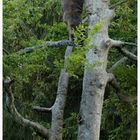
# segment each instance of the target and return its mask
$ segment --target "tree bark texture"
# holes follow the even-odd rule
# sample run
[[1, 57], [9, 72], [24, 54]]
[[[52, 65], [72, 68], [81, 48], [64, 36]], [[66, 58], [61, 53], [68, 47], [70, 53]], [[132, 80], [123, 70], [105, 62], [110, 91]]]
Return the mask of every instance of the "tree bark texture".
[[66, 73], [67, 58], [70, 54], [72, 50], [72, 46], [68, 46], [65, 53], [65, 56], [64, 69], [61, 70], [61, 73], [59, 78], [57, 94], [55, 102], [53, 106], [52, 107], [52, 114], [51, 135], [50, 140], [62, 140], [62, 136], [63, 122], [64, 109], [66, 100], [68, 86], [69, 76], [67, 72]]
[[[108, 33], [108, 26], [111, 20], [114, 16], [114, 12], [108, 8], [109, 0], [85, 0], [88, 17], [89, 25], [89, 32], [88, 32], [90, 40], [90, 45], [96, 47], [91, 47], [86, 54], [86, 58], [84, 74], [83, 83], [83, 88], [80, 109], [78, 117], [78, 136], [77, 140], [99, 140], [102, 110], [105, 88], [107, 83], [110, 77], [106, 70], [107, 64], [107, 60], [108, 52], [110, 47], [122, 47], [122, 45], [129, 45], [136, 46], [136, 44], [127, 42], [116, 41], [109, 38]], [[57, 92], [56, 99], [53, 106], [50, 108], [45, 108], [35, 107], [34, 110], [38, 111], [42, 111], [46, 112], [51, 111], [52, 113], [51, 131], [47, 129], [41, 125], [35, 122], [25, 119], [17, 110], [14, 104], [14, 95], [13, 97], [11, 86], [10, 87], [10, 91], [8, 94], [10, 101], [10, 105], [9, 103], [11, 113], [17, 122], [18, 122], [25, 126], [32, 128], [43, 137], [50, 140], [62, 140], [63, 122], [63, 118], [66, 99], [69, 79], [69, 75], [66, 69], [67, 67], [67, 57], [71, 54], [73, 46], [68, 46], [69, 45], [77, 46], [70, 40], [62, 40], [64, 41], [52, 42], [46, 42], [47, 46], [56, 47], [63, 46], [67, 46], [65, 54], [65, 58], [64, 67], [61, 71], [59, 79]], [[61, 0], [62, 4], [64, 17], [68, 26], [74, 27], [80, 23], [83, 4], [83, 0], [81, 0], [81, 5], [79, 5], [80, 0], [72, 0], [68, 10], [66, 7], [69, 0]], [[137, 60], [137, 57], [131, 53], [123, 49], [122, 48], [123, 53], [129, 58], [134, 59], [132, 60]], [[96, 34], [92, 36], [91, 35], [93, 27], [100, 23], [101, 25], [100, 30]], [[26, 48], [16, 53], [18, 54], [22, 54], [26, 53], [31, 52], [36, 48], [32, 47], [30, 48]], [[45, 48], [45, 46], [40, 46], [40, 48]], [[74, 15], [73, 19], [70, 18]], [[73, 4], [76, 3], [76, 5]]]
[[[114, 14], [112, 10], [109, 10], [108, 5], [108, 0], [86, 0], [86, 6], [89, 19], [89, 34], [90, 34], [92, 27], [99, 23], [101, 23], [101, 29], [94, 35], [90, 41], [90, 45], [95, 45], [96, 47], [89, 50], [86, 54], [86, 64], [84, 72], [83, 85], [83, 89], [81, 102], [79, 114], [81, 121], [78, 126], [78, 140], [99, 140], [100, 132], [101, 119], [103, 102], [105, 89], [108, 79], [108, 75], [106, 71], [108, 51], [110, 46], [110, 43], [108, 35], [108, 26], [111, 19], [113, 18]], [[90, 65], [94, 65], [91, 68]]]

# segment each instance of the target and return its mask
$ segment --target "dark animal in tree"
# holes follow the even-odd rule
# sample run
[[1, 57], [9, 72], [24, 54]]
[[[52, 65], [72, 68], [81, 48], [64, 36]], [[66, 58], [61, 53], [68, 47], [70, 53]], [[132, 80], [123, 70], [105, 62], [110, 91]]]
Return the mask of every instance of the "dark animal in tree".
[[69, 33], [69, 37], [70, 41], [72, 38], [72, 36], [73, 32], [72, 34], [73, 28], [74, 30], [76, 26], [80, 24], [81, 20], [81, 16], [83, 7], [83, 4], [84, 0], [61, 0], [61, 3], [63, 15], [63, 21], [67, 24]]

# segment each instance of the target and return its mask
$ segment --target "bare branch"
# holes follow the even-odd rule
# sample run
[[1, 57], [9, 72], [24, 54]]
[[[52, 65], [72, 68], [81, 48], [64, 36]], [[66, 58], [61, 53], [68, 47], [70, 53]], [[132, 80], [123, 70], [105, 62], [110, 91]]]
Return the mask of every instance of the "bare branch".
[[137, 46], [137, 44], [136, 43], [126, 42], [121, 41], [117, 40], [110, 39], [112, 47], [121, 47], [125, 45], [132, 46]]
[[7, 54], [9, 54], [9, 52], [4, 48], [3, 47], [3, 52]]
[[124, 57], [122, 58], [113, 65], [112, 66], [109, 70], [110, 72], [117, 68], [119, 66], [125, 63], [128, 59], [127, 57]]
[[[125, 64], [128, 59], [128, 57], [124, 57], [122, 58], [114, 64], [112, 66], [108, 71], [111, 72], [119, 66], [123, 64]], [[137, 48], [133, 48], [132, 51], [135, 55], [135, 52], [136, 54]]]
[[119, 51], [121, 53], [125, 56], [129, 58], [130, 59], [135, 60], [133, 61], [137, 61], [137, 56], [134, 54], [125, 49], [121, 48], [117, 48]]
[[121, 90], [118, 83], [117, 84], [117, 80], [116, 80], [114, 75], [112, 73], [108, 73], [108, 83], [116, 90], [116, 94], [121, 101], [121, 95], [120, 97], [121, 93], [120, 95]]
[[122, 48], [122, 46], [128, 45], [129, 46], [137, 46], [137, 44], [135, 43], [126, 42], [115, 40], [110, 39], [111, 43], [111, 44], [112, 47], [116, 47], [119, 51], [120, 52], [124, 55], [130, 59], [135, 60], [133, 61], [137, 61], [137, 56], [134, 54]]
[[17, 110], [15, 106], [13, 93], [12, 92], [12, 88], [11, 86], [13, 82], [14, 81], [9, 79], [11, 78], [7, 79], [4, 79], [4, 83], [5, 85], [8, 89], [7, 95], [9, 99], [9, 106], [10, 112], [16, 121], [22, 125], [23, 126], [28, 127], [32, 129], [37, 132], [37, 133], [43, 137], [48, 139], [49, 137], [49, 130], [47, 129], [43, 126], [38, 123], [34, 122], [24, 118]]
[[136, 97], [126, 96], [121, 94], [121, 89], [115, 77], [112, 73], [108, 73], [108, 82], [116, 91], [116, 93], [119, 99], [124, 102], [128, 102], [128, 103], [136, 101], [138, 99]]
[[34, 111], [46, 113], [51, 112], [52, 108], [48, 108], [44, 107], [34, 106], [33, 109]]
[[114, 4], [109, 7], [111, 9], [113, 9], [122, 4], [128, 1], [129, 0], [122, 0]]
[[50, 41], [47, 41], [46, 44], [47, 46], [52, 47], [56, 47], [65, 46], [66, 47], [70, 45], [71, 46], [75, 46], [74, 42], [69, 40], [61, 40], [59, 41], [54, 42]]
[[[51, 41], [46, 41], [46, 44], [41, 46], [39, 46], [39, 48], [44, 49], [48, 47], [55, 47], [66, 46], [64, 47], [71, 45], [71, 46], [75, 46], [74, 42], [73, 42], [69, 40], [62, 40], [60, 41], [53, 42]], [[27, 47], [29, 48], [22, 49], [17, 52], [17, 54], [21, 54], [19, 55], [32, 52], [36, 49], [38, 48], [36, 47]]]

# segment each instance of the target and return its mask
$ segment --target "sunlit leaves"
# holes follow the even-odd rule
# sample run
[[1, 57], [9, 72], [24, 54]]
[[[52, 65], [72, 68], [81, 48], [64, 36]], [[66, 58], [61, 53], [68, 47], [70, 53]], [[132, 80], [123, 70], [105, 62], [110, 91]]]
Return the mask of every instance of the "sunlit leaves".
[[110, 33], [110, 34], [114, 39], [118, 39], [122, 40], [131, 41], [135, 42], [137, 37], [136, 35], [137, 27], [136, 23], [137, 19], [136, 14], [137, 16], [136, 10], [133, 8], [132, 10], [132, 6], [136, 5], [136, 1], [133, 1], [133, 5], [132, 2], [128, 1], [128, 3], [125, 3], [120, 6], [115, 10], [116, 16], [114, 20], [112, 22], [109, 29]]

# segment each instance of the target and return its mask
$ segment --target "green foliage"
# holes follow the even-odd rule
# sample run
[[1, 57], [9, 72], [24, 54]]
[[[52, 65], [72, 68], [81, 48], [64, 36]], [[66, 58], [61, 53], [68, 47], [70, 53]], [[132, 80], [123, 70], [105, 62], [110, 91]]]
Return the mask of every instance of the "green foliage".
[[[126, 140], [124, 139], [131, 140], [135, 140], [136, 138], [137, 132], [136, 128], [137, 120], [137, 107], [135, 102], [126, 103], [122, 101], [119, 101], [115, 95], [115, 90], [114, 92], [111, 88], [109, 97], [104, 102], [103, 114], [102, 119], [102, 127], [109, 133], [108, 138], [108, 140]], [[114, 72], [122, 90], [121, 94], [125, 95], [127, 97], [133, 98], [136, 96], [137, 84], [137, 79], [136, 68], [133, 64], [132, 66], [121, 66], [116, 69], [115, 72]]]
[[48, 34], [47, 40], [54, 40], [55, 41], [60, 40], [67, 39], [68, 33], [67, 35], [67, 30], [66, 25], [62, 22], [58, 23], [54, 23], [54, 25], [52, 26], [49, 25], [47, 28], [47, 33], [48, 31], [47, 35]]
[[[4, 0], [4, 5], [3, 9], [4, 13], [4, 24], [3, 28], [4, 40], [4, 47], [11, 55], [4, 55], [3, 60], [4, 75], [10, 76], [13, 79], [15, 79], [13, 90], [15, 98], [15, 101], [18, 111], [25, 117], [38, 122], [47, 127], [50, 120], [50, 116], [48, 116], [46, 122], [46, 117], [38, 115], [33, 113], [31, 109], [33, 105], [47, 106], [51, 106], [54, 99], [57, 88], [58, 76], [59, 76], [60, 68], [56, 65], [54, 65], [56, 60], [62, 61], [65, 49], [63, 48], [55, 48], [57, 49], [47, 48], [42, 50], [38, 49], [39, 46], [43, 46], [45, 44], [45, 40], [55, 40], [66, 39], [68, 35], [67, 34], [66, 25], [60, 21], [62, 20], [60, 13], [60, 1], [56, 0], [42, 1], [34, 0], [36, 1], [18, 0]], [[26, 128], [20, 127], [14, 123], [8, 123], [13, 119], [8, 115], [4, 112], [4, 122], [8, 122], [4, 126], [4, 138], [7, 139], [18, 139], [18, 140], [26, 138], [32, 140], [32, 139], [41, 140], [38, 136], [31, 135], [32, 133]], [[36, 49], [33, 53], [21, 55], [17, 55], [15, 52], [22, 48], [26, 48], [27, 47], [36, 47]], [[10, 131], [10, 134], [5, 133]]]
[[129, 104], [121, 103], [112, 96], [110, 96], [109, 99], [105, 100], [104, 105], [102, 120], [102, 127], [109, 133], [108, 136], [108, 140], [124, 140], [128, 139], [129, 140], [136, 139], [136, 132], [137, 134], [136, 125], [137, 124], [136, 117], [137, 116], [136, 109], [136, 104]]
[[[4, 14], [4, 20], [3, 18], [4, 24], [3, 28], [4, 42], [4, 48], [10, 51], [16, 51], [21, 48], [25, 47], [25, 44], [22, 42], [30, 42], [32, 37], [33, 38], [37, 40], [43, 40], [50, 39], [50, 33], [49, 35], [50, 29], [50, 24], [51, 26], [58, 21], [61, 21], [60, 8], [60, 1], [58, 0], [51, 0], [47, 1], [43, 0], [44, 1], [33, 0], [35, 1], [27, 0], [4, 0], [4, 4], [3, 8]], [[63, 31], [58, 28], [59, 31], [63, 32]]]
[[[90, 44], [91, 40], [95, 33], [96, 33], [100, 30], [102, 25], [101, 23], [98, 23], [94, 26], [93, 26], [90, 32], [89, 37], [87, 37], [87, 26], [85, 26], [81, 24], [78, 26], [77, 27], [75, 31], [74, 32], [74, 42], [77, 44], [78, 48], [77, 46], [69, 57], [68, 56], [67, 63], [67, 70], [71, 76], [77, 77], [78, 79], [78, 74], [80, 74], [80, 72], [83, 72], [84, 66], [86, 61], [85, 54], [91, 49], [96, 47], [97, 46], [93, 45]], [[94, 62], [93, 64], [89, 64], [85, 65], [89, 68], [93, 68], [96, 65], [98, 65], [102, 63], [103, 62]], [[83, 71], [80, 71], [81, 70]]]
[[87, 28], [89, 27], [82, 24], [81, 24], [77, 26], [75, 31], [74, 32], [74, 41], [79, 47], [83, 47], [83, 44], [85, 40], [87, 37]]
[[115, 10], [116, 16], [114, 20], [112, 22], [109, 29], [110, 35], [115, 39], [117, 39], [122, 40], [135, 42], [137, 37], [136, 30], [137, 32], [137, 18], [136, 3], [137, 5], [136, 0], [130, 1], [132, 0], [129, 0], [128, 3], [125, 3], [120, 6]]
[[134, 65], [130, 65], [132, 66], [127, 65], [126, 67], [124, 66], [118, 67], [114, 72], [117, 78], [120, 82], [120, 84], [121, 88], [125, 91], [124, 94], [129, 95], [135, 95], [136, 97], [137, 88], [136, 90], [137, 84], [137, 75], [136, 66]]
[[69, 118], [65, 119], [64, 126], [65, 124], [65, 128], [63, 130], [64, 135], [64, 139], [69, 140], [76, 140], [77, 138], [77, 127], [78, 129], [77, 124], [77, 115], [78, 114], [74, 113], [69, 114], [71, 115]]
[[[57, 90], [57, 86], [58, 78], [60, 72], [60, 68], [54, 65], [55, 60], [57, 59], [61, 60], [63, 57], [63, 53], [64, 49], [51, 49], [46, 48], [46, 50], [37, 49], [33, 52], [28, 54], [20, 55], [15, 54], [7, 55], [4, 58], [4, 64], [3, 66], [4, 70], [4, 74], [11, 77], [11, 79], [15, 79], [15, 81], [13, 89], [14, 95], [16, 100], [15, 101], [20, 113], [27, 118], [37, 121], [44, 124], [44, 126], [47, 126], [50, 121], [49, 116], [47, 120], [49, 121], [46, 121], [46, 117], [38, 116], [36, 116], [38, 115], [33, 113], [31, 109], [33, 105], [47, 106], [51, 106], [55, 97], [55, 94]], [[4, 116], [6, 117], [6, 121], [11, 118]], [[5, 126], [6, 130], [10, 128]], [[56, 55], [54, 55], [58, 53], [60, 54]]]
[[[46, 47], [46, 49], [39, 49], [39, 46], [44, 46], [46, 40], [60, 40], [68, 38], [66, 26], [62, 21], [60, 2], [60, 0], [45, 0], [41, 1], [35, 0], [34, 1], [28, 0], [4, 0], [3, 3], [4, 18], [3, 31], [4, 39], [3, 46], [10, 54], [8, 55], [4, 54], [3, 61], [4, 75], [10, 76], [12, 80], [15, 79], [13, 90], [15, 98], [15, 103], [18, 110], [25, 117], [40, 123], [50, 129], [51, 116], [47, 114], [47, 118], [44, 114], [36, 114], [31, 111], [32, 105], [51, 106], [55, 100], [60, 70], [63, 66], [65, 48], [52, 48]], [[90, 45], [91, 37], [101, 29], [103, 23], [99, 23], [93, 27], [90, 34], [87, 39], [87, 25], [80, 24], [74, 33], [74, 40], [78, 47], [76, 47], [71, 55], [68, 59], [67, 69], [71, 76], [70, 80], [70, 84], [68, 92], [68, 106], [65, 111], [64, 130], [63, 129], [64, 136], [64, 140], [76, 140], [77, 136], [77, 130], [76, 111], [78, 112], [78, 106], [81, 98], [82, 84], [82, 78], [85, 61], [85, 55], [88, 50], [97, 46]], [[104, 104], [102, 120], [102, 127], [100, 127], [106, 131], [107, 140], [136, 140], [136, 131], [137, 109], [136, 103], [123, 103], [118, 100], [113, 89], [111, 89], [106, 98]], [[125, 4], [123, 4], [116, 9], [116, 16], [109, 28], [109, 33], [111, 38], [135, 42], [137, 26], [136, 23], [137, 19], [136, 0], [130, 0]], [[136, 65], [132, 65], [132, 62], [127, 62], [125, 66], [118, 67], [114, 72], [115, 75], [121, 87], [123, 95], [132, 97], [136, 96], [137, 88], [137, 76]], [[35, 132], [31, 132], [30, 129], [25, 128], [14, 122], [13, 118], [10, 115], [5, 105], [4, 106], [4, 139], [9, 140], [14, 139], [21, 140], [25, 139], [30, 140], [41, 140], [42, 138], [38, 136]], [[109, 61], [108, 66], [109, 68], [118, 60], [122, 57], [115, 49], [111, 49], [109, 56]], [[36, 47], [35, 51], [31, 53], [22, 55], [18, 55], [14, 53], [20, 49], [33, 46]], [[92, 65], [86, 65], [90, 68], [105, 62], [94, 62]], [[112, 0], [112, 3], [117, 2], [117, 0]], [[87, 15], [84, 10], [83, 16]]]
[[71, 76], [77, 77], [78, 79], [78, 74], [82, 74], [80, 73], [83, 72], [84, 65], [85, 59], [85, 53], [84, 55], [85, 50], [83, 50], [80, 48], [76, 48], [72, 54], [68, 57], [67, 62], [67, 70]]
[[[110, 90], [105, 93], [106, 98], [105, 98], [103, 110], [102, 120], [102, 124], [101, 128], [105, 130], [107, 136], [107, 140], [136, 140], [137, 138], [137, 106], [135, 102], [125, 103], [123, 101], [119, 101], [117, 98], [115, 91], [111, 88]], [[137, 27], [136, 20], [137, 22], [136, 15], [136, 0], [132, 1], [131, 0], [126, 3], [125, 3], [120, 6], [115, 10], [116, 16], [114, 20], [112, 22], [109, 28], [109, 33], [111, 37], [112, 38], [122, 40], [135, 42], [137, 37], [136, 35]], [[127, 97], [134, 98], [138, 95], [136, 95], [137, 91], [137, 70], [136, 65], [129, 61], [127, 61], [125, 65], [120, 66], [112, 72], [114, 73], [116, 78], [119, 83], [121, 90], [121, 94], [126, 96]], [[122, 55], [118, 53], [115, 49], [111, 49], [109, 55], [109, 59], [108, 68], [109, 68], [120, 59], [122, 58]], [[117, 2], [117, 0], [112, 0], [112, 4], [113, 3]], [[132, 51], [132, 49], [129, 50]]]

